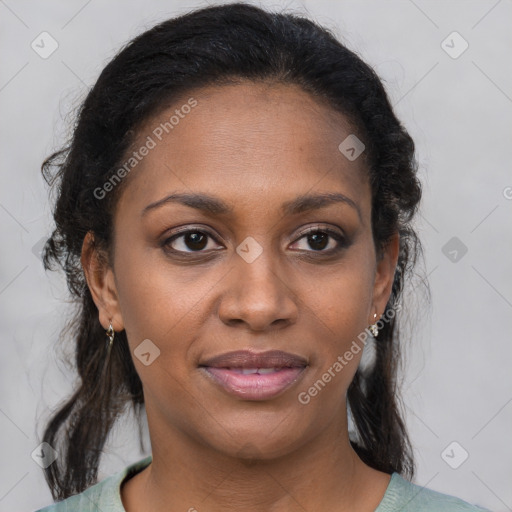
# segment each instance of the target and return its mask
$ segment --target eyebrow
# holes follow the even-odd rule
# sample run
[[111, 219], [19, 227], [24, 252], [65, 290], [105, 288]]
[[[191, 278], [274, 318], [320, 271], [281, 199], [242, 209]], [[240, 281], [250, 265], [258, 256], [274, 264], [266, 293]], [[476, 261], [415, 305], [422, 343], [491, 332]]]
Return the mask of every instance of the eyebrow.
[[[184, 193], [173, 193], [161, 199], [146, 206], [142, 211], [141, 216], [145, 215], [150, 211], [170, 203], [176, 202], [212, 215], [227, 215], [233, 213], [233, 208], [222, 200], [206, 194]], [[292, 215], [326, 207], [332, 204], [341, 203], [346, 204], [356, 210], [360, 219], [362, 219], [361, 212], [357, 204], [350, 198], [340, 193], [323, 193], [315, 195], [302, 195], [281, 205], [281, 212], [285, 215]]]

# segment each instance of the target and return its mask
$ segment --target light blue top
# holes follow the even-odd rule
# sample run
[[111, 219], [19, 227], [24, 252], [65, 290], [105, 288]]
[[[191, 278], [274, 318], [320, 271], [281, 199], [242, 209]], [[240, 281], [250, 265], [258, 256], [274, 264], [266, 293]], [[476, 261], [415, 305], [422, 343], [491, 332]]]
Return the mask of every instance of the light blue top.
[[[375, 512], [490, 512], [486, 509], [471, 505], [457, 498], [430, 490], [410, 482], [402, 477], [397, 473], [393, 473], [385, 493]], [[122, 482], [141, 471], [151, 463], [152, 459], [151, 455], [128, 466], [119, 472], [90, 487], [81, 493], [34, 512], [126, 512], [122, 503], [120, 489]]]

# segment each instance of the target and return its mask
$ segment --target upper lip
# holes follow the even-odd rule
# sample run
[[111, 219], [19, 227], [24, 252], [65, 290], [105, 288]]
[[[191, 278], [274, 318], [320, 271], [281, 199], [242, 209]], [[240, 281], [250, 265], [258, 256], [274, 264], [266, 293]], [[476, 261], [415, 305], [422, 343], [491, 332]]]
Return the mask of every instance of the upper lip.
[[249, 350], [239, 350], [220, 354], [200, 363], [199, 366], [223, 368], [271, 368], [294, 367], [305, 367], [308, 363], [306, 359], [300, 356], [278, 350], [274, 350], [257, 353]]

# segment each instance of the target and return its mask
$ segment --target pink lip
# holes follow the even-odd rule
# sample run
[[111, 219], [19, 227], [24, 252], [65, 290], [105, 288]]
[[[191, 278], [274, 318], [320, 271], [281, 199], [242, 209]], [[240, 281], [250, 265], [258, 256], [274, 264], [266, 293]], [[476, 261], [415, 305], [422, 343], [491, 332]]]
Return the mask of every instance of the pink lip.
[[305, 366], [297, 367], [284, 367], [277, 369], [275, 373], [261, 374], [255, 373], [246, 375], [239, 373], [234, 369], [210, 367], [205, 366], [201, 368], [212, 378], [215, 383], [220, 385], [227, 393], [248, 400], [265, 400], [275, 397], [283, 392], [295, 382], [297, 381], [305, 369]]
[[198, 366], [222, 368], [270, 368], [293, 367], [303, 367], [309, 363], [304, 357], [278, 350], [273, 350], [262, 352], [257, 352], [250, 350], [238, 350], [218, 355], [201, 362]]

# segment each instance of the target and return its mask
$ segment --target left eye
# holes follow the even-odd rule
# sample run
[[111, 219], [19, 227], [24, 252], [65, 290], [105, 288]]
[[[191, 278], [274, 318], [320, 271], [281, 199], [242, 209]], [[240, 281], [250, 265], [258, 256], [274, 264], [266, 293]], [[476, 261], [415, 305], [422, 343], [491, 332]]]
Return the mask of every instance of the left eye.
[[[299, 241], [305, 239], [314, 252], [331, 252], [343, 246], [344, 239], [342, 235], [329, 229], [314, 229], [303, 234], [298, 240]], [[324, 251], [329, 244], [329, 239], [334, 239], [336, 243], [332, 244], [333, 246]]]

